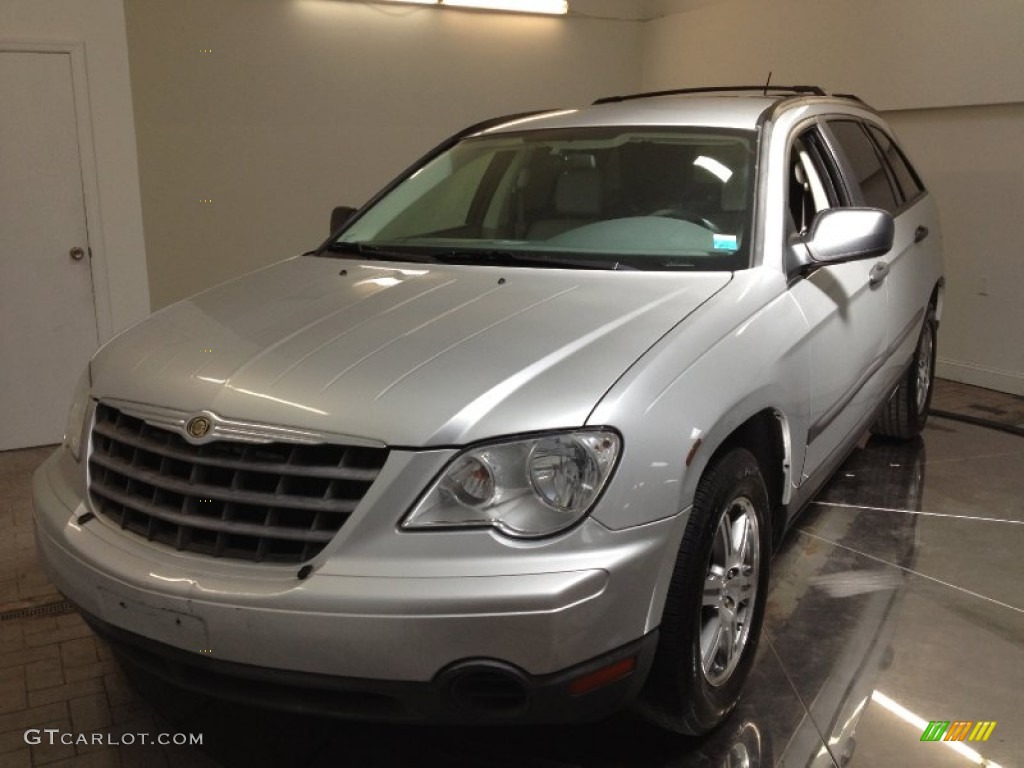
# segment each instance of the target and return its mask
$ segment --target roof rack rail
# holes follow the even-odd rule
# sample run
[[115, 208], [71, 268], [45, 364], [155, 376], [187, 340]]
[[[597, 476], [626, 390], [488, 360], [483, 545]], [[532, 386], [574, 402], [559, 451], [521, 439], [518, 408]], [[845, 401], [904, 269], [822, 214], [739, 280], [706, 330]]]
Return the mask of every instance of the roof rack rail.
[[859, 102], [864, 105], [865, 101], [856, 95], [851, 93], [836, 93], [832, 95], [838, 98], [843, 98], [853, 100]]
[[719, 93], [757, 91], [767, 94], [768, 92], [802, 94], [824, 96], [829, 95], [819, 86], [808, 85], [781, 86], [773, 85], [766, 86], [761, 84], [756, 85], [719, 86], [673, 89], [599, 98], [592, 103], [595, 105], [662, 96], [707, 93]]

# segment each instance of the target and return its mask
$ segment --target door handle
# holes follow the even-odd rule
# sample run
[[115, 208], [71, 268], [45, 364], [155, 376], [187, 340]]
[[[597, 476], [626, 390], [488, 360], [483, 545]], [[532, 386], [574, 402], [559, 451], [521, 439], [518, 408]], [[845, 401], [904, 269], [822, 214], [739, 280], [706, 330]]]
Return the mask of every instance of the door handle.
[[918, 243], [925, 239], [929, 234], [929, 229], [923, 225], [917, 227], [915, 231], [914, 238], [914, 242]]
[[84, 249], [80, 247], [74, 247], [70, 249], [69, 254], [70, 258], [75, 261], [80, 261], [84, 259], [85, 253]]
[[869, 284], [873, 287], [878, 285], [884, 281], [890, 269], [888, 262], [881, 261], [874, 264], [869, 273]]

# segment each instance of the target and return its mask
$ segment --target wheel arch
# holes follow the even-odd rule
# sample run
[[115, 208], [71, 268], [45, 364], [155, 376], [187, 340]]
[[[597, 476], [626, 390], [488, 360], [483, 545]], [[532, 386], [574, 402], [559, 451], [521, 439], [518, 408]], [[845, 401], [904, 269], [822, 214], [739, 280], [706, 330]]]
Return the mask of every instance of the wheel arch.
[[789, 489], [791, 485], [792, 455], [790, 436], [786, 416], [775, 408], [766, 408], [752, 415], [726, 436], [713, 451], [702, 470], [702, 475], [722, 456], [734, 448], [744, 448], [753, 454], [761, 470], [771, 506], [772, 544], [777, 547], [783, 536], [786, 519], [786, 505], [789, 500]]
[[[696, 486], [717, 460], [734, 448], [746, 448], [754, 455], [762, 471], [771, 504], [771, 537], [773, 548], [777, 548], [782, 539], [788, 518], [787, 505], [791, 500], [793, 461], [790, 421], [781, 410], [773, 407], [764, 407], [750, 415], [737, 425], [728, 427], [721, 439], [711, 441], [710, 451], [706, 441], [691, 449], [695, 461], [686, 468], [693, 471], [694, 476], [685, 486], [686, 499], [691, 497]], [[647, 631], [659, 626], [664, 609], [668, 582], [677, 554], [684, 528], [680, 527], [662, 563], [648, 610]], [[713, 428], [708, 435], [716, 434]]]
[[[681, 733], [702, 733], [719, 721], [732, 709], [751, 664], [766, 606], [771, 553], [776, 541], [776, 522], [782, 513], [781, 499], [786, 480], [784, 463], [786, 452], [785, 423], [782, 413], [772, 408], [765, 408], [748, 417], [705, 454], [706, 459], [699, 468], [689, 464], [703, 487], [691, 510], [699, 509], [704, 513], [695, 519], [688, 517], [658, 613], [659, 647], [639, 702], [640, 711], [648, 717]], [[767, 530], [761, 529], [760, 537], [761, 557], [753, 562], [760, 574], [751, 605], [749, 636], [727, 677], [714, 681], [705, 676], [698, 682], [683, 680], [677, 671], [680, 648], [686, 649], [704, 635], [691, 619], [692, 597], [700, 598], [701, 588], [707, 596], [707, 558], [714, 549], [711, 541], [720, 522], [719, 512], [732, 508], [721, 505], [741, 488], [750, 496], [754, 488], [750, 471], [751, 459], [757, 464], [765, 483], [769, 502]], [[703, 652], [701, 645], [692, 667], [687, 661], [686, 669], [699, 669]]]

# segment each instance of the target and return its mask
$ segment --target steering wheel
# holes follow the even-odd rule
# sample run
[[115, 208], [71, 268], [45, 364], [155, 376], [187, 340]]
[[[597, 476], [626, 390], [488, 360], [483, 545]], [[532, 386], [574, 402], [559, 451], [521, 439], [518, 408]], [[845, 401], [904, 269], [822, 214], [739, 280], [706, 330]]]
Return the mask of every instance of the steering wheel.
[[712, 221], [691, 212], [675, 208], [664, 208], [652, 212], [647, 215], [661, 217], [672, 218], [693, 223], [714, 233], [720, 233], [721, 229]]

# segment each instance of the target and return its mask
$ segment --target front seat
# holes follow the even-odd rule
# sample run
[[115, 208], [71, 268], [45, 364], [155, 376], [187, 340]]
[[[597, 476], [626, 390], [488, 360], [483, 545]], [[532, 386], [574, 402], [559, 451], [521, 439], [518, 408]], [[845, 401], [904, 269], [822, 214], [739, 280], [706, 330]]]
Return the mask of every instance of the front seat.
[[601, 178], [594, 156], [590, 154], [575, 154], [566, 157], [566, 165], [557, 178], [553, 196], [553, 209], [549, 217], [537, 219], [530, 226], [527, 232], [527, 240], [545, 240], [572, 229], [600, 220], [603, 201]]

